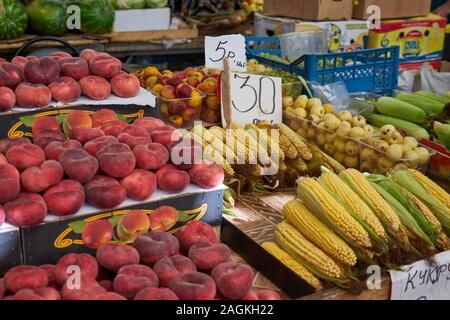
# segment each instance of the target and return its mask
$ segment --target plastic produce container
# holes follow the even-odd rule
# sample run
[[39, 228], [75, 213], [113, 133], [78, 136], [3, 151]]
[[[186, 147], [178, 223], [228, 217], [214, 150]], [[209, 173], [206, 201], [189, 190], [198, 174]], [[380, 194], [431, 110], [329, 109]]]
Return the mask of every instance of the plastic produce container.
[[201, 120], [202, 120], [209, 124], [220, 124], [221, 122], [221, 101], [217, 94], [206, 94], [204, 99], [203, 100], [202, 108], [201, 113]]
[[156, 103], [159, 116], [164, 122], [178, 128], [187, 128], [192, 127], [195, 121], [199, 121], [202, 109], [203, 102], [206, 96], [203, 92], [191, 87], [192, 92], [197, 92], [190, 95], [192, 97], [184, 98], [180, 98], [168, 99], [154, 93], [157, 97], [157, 103]]
[[380, 139], [375, 133], [369, 137], [361, 138], [352, 138], [338, 134], [334, 132], [321, 127], [309, 120], [284, 112], [284, 117], [283, 122], [311, 143], [315, 144], [323, 151], [348, 168], [354, 168], [363, 172], [367, 172], [375, 174], [385, 174], [392, 170], [397, 170], [413, 168], [425, 173], [431, 158], [435, 157], [435, 151], [420, 143], [419, 146], [427, 149], [429, 153], [429, 157], [421, 161], [417, 160], [406, 159], [399, 157], [392, 158], [388, 156], [387, 152], [376, 147], [375, 142]]
[[281, 53], [283, 58], [291, 62], [301, 57], [306, 54], [326, 54], [328, 51], [328, 37], [327, 32], [324, 28], [320, 30], [315, 30], [289, 33], [283, 34], [279, 36]]
[[303, 83], [299, 82], [293, 82], [289, 83], [286, 83], [282, 84], [282, 95], [283, 97], [288, 96], [292, 97], [294, 101], [302, 94], [304, 87]]
[[284, 112], [284, 121], [288, 126], [310, 142], [316, 145], [323, 151], [348, 168], [352, 168], [359, 169], [360, 163], [361, 144], [360, 144], [358, 139], [354, 139], [346, 136], [338, 135], [337, 133], [318, 126], [310, 120], [293, 115]]
[[414, 160], [396, 157], [390, 157], [386, 151], [376, 146], [376, 142], [380, 138], [374, 135], [373, 137], [361, 139], [359, 140], [361, 147], [361, 153], [360, 158], [361, 162], [360, 167], [360, 171], [364, 172], [368, 172], [376, 174], [381, 174], [385, 175], [391, 171], [404, 170], [410, 168], [415, 169], [424, 173], [426, 172], [431, 158], [436, 153], [422, 144], [419, 144], [419, 147], [426, 148], [429, 153], [429, 157]]
[[382, 97], [382, 96], [369, 92], [360, 92], [356, 93], [350, 93], [350, 99], [349, 110], [352, 114], [363, 115], [368, 115], [374, 113], [375, 109], [375, 104], [378, 99]]

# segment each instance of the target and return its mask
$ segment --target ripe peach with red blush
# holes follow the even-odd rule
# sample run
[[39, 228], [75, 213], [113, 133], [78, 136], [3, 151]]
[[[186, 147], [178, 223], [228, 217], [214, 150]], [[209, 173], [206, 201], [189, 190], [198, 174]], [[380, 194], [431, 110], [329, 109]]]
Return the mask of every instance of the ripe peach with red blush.
[[12, 224], [19, 227], [32, 226], [41, 223], [44, 219], [47, 213], [47, 208], [46, 204], [44, 200], [39, 194], [31, 193], [20, 193], [18, 197], [14, 201], [6, 203], [4, 207], [6, 214], [7, 220]]
[[103, 78], [98, 76], [87, 76], [82, 78], [79, 82], [81, 88], [82, 94], [94, 100], [105, 100], [110, 96], [111, 92], [111, 86], [109, 82]]
[[140, 88], [140, 84], [139, 80], [136, 76], [128, 74], [120, 74], [115, 76], [110, 80], [111, 84], [112, 92], [116, 95], [123, 98], [129, 98], [137, 96], [139, 92]]
[[142, 201], [148, 199], [156, 190], [157, 184], [156, 175], [148, 170], [140, 169], [136, 169], [125, 177], [121, 179], [120, 183], [126, 190], [128, 197], [129, 197], [135, 200]]
[[24, 68], [24, 75], [28, 82], [35, 84], [40, 84], [45, 85], [51, 82], [59, 76], [60, 72], [60, 67], [58, 63], [53, 58], [46, 56], [48, 57], [42, 57], [35, 60], [32, 60], [27, 63]]
[[57, 78], [51, 82], [48, 86], [52, 94], [52, 97], [55, 101], [67, 103], [75, 101], [81, 96], [81, 88], [78, 82], [70, 77], [65, 76]]
[[0, 87], [0, 112], [8, 111], [10, 110], [15, 106], [16, 102], [16, 96], [14, 92], [14, 91], [7, 87]]
[[76, 213], [80, 209], [84, 203], [85, 199], [85, 195], [83, 186], [79, 182], [71, 180], [62, 180], [60, 183], [48, 189], [44, 194], [44, 199], [50, 213], [60, 216], [64, 216]]
[[89, 75], [89, 68], [88, 64], [85, 59], [76, 57], [72, 57], [70, 58], [63, 58], [58, 61], [61, 69], [60, 72], [61, 76], [67, 76], [72, 78], [77, 81], [88, 75]]
[[107, 176], [103, 176], [97, 175], [90, 181], [85, 185], [86, 202], [92, 206], [96, 208], [104, 209], [108, 209], [113, 208], [119, 205], [125, 200], [126, 196], [126, 191], [124, 187], [115, 179]]
[[44, 107], [50, 104], [52, 96], [50, 89], [46, 86], [41, 84], [35, 84], [24, 82], [18, 85], [15, 90], [16, 100], [17, 104], [21, 107], [25, 108], [40, 107]]
[[75, 149], [79, 149], [83, 148], [83, 147], [79, 141], [75, 140], [69, 140], [62, 142], [58, 141], [54, 141], [49, 143], [44, 150], [45, 152], [46, 158], [49, 160], [58, 160], [62, 152], [66, 149], [74, 148]]

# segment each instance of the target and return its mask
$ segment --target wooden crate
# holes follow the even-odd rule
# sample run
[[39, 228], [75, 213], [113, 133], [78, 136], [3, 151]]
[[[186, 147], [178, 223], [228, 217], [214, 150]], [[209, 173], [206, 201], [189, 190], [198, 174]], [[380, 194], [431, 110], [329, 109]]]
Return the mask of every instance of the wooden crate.
[[[68, 33], [58, 37], [76, 46], [87, 46], [101, 44], [143, 42], [173, 39], [190, 39], [198, 37], [198, 30], [194, 25], [193, 27], [189, 27], [177, 29], [130, 32], [113, 32], [105, 34], [82, 34]], [[27, 41], [37, 37], [37, 35], [27, 34], [17, 39], [7, 40], [0, 41], [0, 50], [17, 50]], [[43, 41], [33, 45], [35, 47], [61, 46], [61, 44], [51, 41]]]

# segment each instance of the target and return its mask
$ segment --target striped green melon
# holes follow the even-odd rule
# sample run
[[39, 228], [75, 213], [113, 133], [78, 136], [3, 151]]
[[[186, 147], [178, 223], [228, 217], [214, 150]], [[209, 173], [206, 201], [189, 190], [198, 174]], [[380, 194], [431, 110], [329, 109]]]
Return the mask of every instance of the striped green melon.
[[25, 8], [21, 2], [17, 0], [0, 0], [0, 40], [5, 40], [17, 38], [21, 36], [24, 32], [27, 27], [28, 23], [28, 17]]
[[81, 15], [81, 32], [86, 33], [106, 33], [111, 31], [113, 27], [115, 18], [115, 10], [110, 0], [73, 0], [70, 4], [76, 5], [80, 7]]
[[67, 29], [67, 4], [66, 0], [34, 0], [26, 6], [26, 10], [29, 16], [30, 22], [30, 28], [37, 33], [44, 35], [58, 36], [64, 34]]

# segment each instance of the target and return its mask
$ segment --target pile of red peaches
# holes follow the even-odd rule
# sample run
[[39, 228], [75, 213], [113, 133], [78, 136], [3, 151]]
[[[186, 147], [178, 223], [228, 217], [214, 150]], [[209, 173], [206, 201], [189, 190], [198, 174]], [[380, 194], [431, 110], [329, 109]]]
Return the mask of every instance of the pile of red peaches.
[[202, 148], [192, 140], [183, 139], [181, 133], [173, 127], [164, 124], [160, 119], [149, 117], [138, 118], [131, 124], [118, 118], [116, 113], [109, 109], [101, 109], [92, 114], [78, 109], [67, 114], [61, 125], [55, 117], [45, 116], [36, 118], [32, 125], [33, 139], [23, 138], [8, 138], [0, 140], [0, 224], [6, 220], [13, 225], [20, 227], [36, 225], [42, 222], [48, 213], [59, 216], [75, 215], [85, 203], [99, 209], [111, 209], [120, 205], [127, 197], [137, 201], [143, 201], [149, 199], [157, 189], [174, 194], [182, 193], [191, 182], [204, 189], [214, 188], [223, 182], [224, 174], [221, 166], [202, 161]]
[[[175, 235], [166, 232], [154, 231], [143, 233], [135, 233], [136, 239], [132, 245], [116, 242], [110, 242], [99, 247], [95, 257], [88, 254], [66, 254], [55, 265], [49, 264], [38, 266], [24, 265], [11, 268], [0, 281], [0, 299], [11, 300], [159, 300], [277, 300], [281, 297], [274, 291], [252, 289], [254, 274], [253, 269], [247, 264], [232, 261], [230, 249], [224, 244], [220, 242], [213, 228], [203, 222], [191, 221], [177, 231]], [[75, 286], [72, 274], [74, 267], [78, 267], [80, 271], [79, 285]]]
[[140, 87], [140, 83], [137, 77], [122, 71], [122, 62], [108, 53], [100, 53], [91, 49], [84, 49], [79, 57], [74, 57], [65, 52], [56, 52], [44, 57], [28, 56], [17, 56], [9, 62], [0, 58], [0, 112], [7, 111], [16, 106], [24, 108], [35, 108], [46, 107], [53, 101], [67, 103], [75, 101], [82, 95], [94, 100], [106, 100], [112, 93], [123, 98], [131, 98], [138, 94]]

